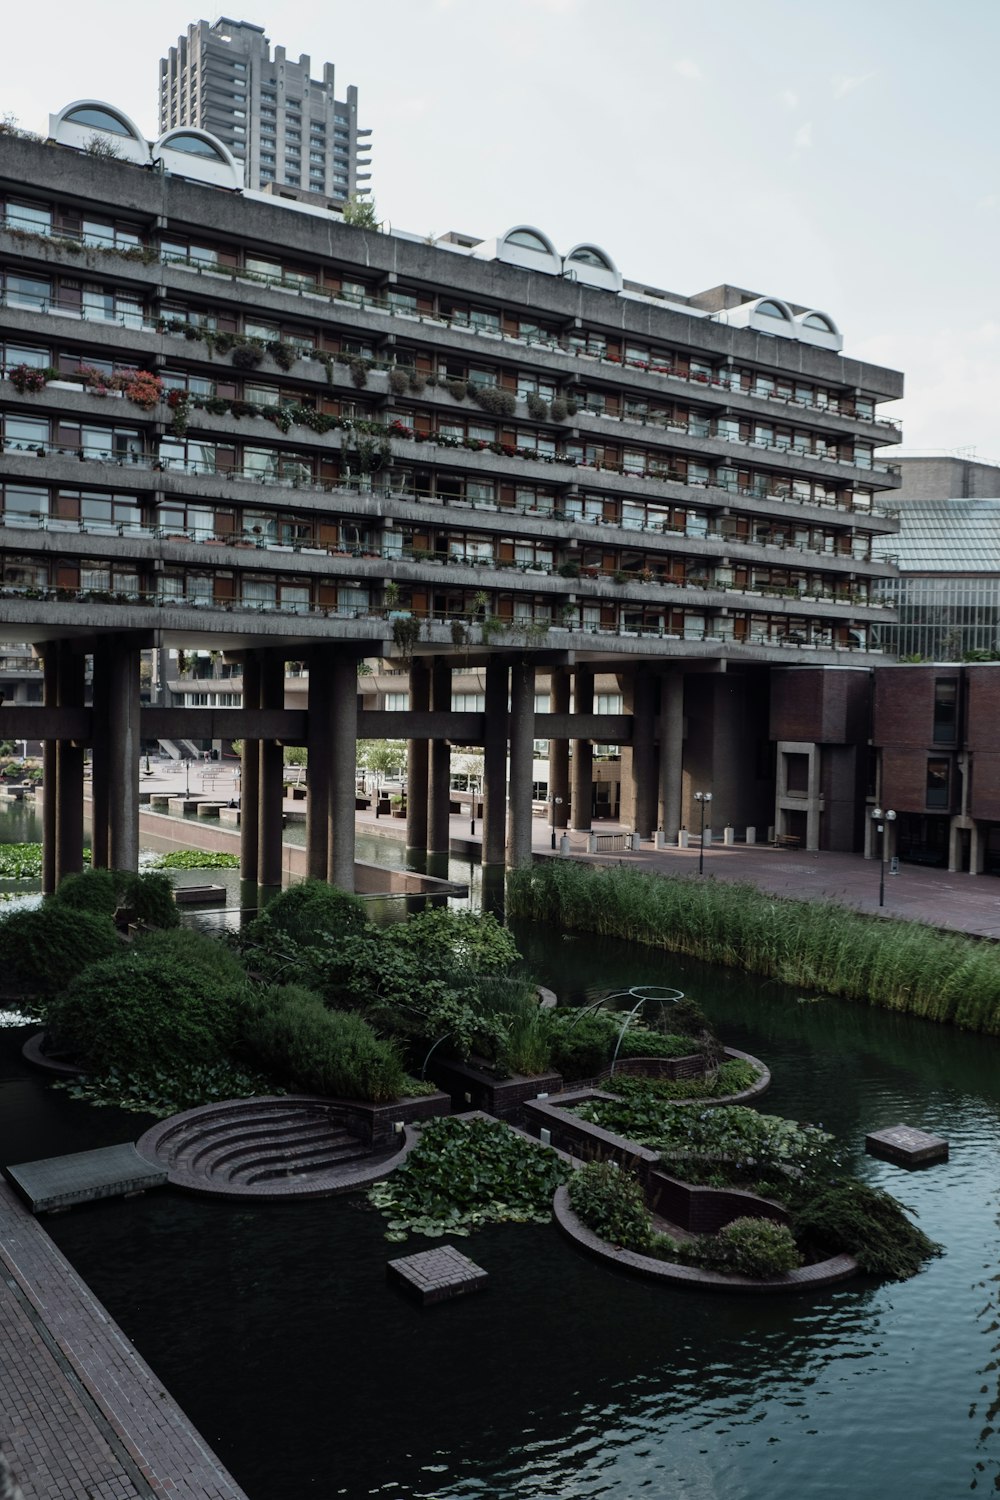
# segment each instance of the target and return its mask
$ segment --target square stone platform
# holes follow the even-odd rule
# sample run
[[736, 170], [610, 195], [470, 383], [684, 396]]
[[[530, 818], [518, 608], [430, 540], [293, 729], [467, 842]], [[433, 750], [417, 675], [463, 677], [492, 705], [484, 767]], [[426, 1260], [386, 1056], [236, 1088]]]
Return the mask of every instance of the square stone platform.
[[948, 1141], [904, 1124], [899, 1124], [866, 1135], [866, 1150], [868, 1154], [903, 1166], [919, 1167], [947, 1160], [949, 1155]]
[[9, 1166], [5, 1169], [8, 1178], [26, 1200], [34, 1213], [59, 1210], [101, 1198], [132, 1195], [167, 1183], [167, 1169], [153, 1165], [140, 1156], [131, 1142], [119, 1145]]
[[452, 1246], [443, 1246], [389, 1262], [387, 1268], [388, 1279], [418, 1298], [422, 1304], [427, 1305], [451, 1299], [485, 1289], [489, 1274]]

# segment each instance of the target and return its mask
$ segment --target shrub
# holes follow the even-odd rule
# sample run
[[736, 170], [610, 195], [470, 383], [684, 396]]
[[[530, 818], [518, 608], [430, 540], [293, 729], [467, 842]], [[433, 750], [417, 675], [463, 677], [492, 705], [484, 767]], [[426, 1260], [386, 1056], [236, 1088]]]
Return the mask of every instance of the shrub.
[[568, 414], [568, 406], [566, 400], [561, 397], [555, 397], [550, 405], [550, 415], [553, 421], [560, 422], [565, 420]]
[[354, 356], [349, 362], [349, 370], [351, 381], [356, 388], [361, 389], [367, 385], [368, 377], [369, 361], [361, 356]]
[[514, 392], [498, 387], [475, 382], [468, 385], [468, 393], [472, 400], [484, 410], [496, 417], [512, 417], [516, 411], [516, 397]]
[[623, 1033], [624, 1013], [600, 1009], [584, 1011], [567, 1006], [546, 1012], [546, 1022], [550, 1037], [552, 1065], [568, 1080], [594, 1077], [610, 1064], [617, 1048], [619, 1057], [676, 1057], [689, 1055], [696, 1050], [690, 1038], [659, 1032], [630, 1021]]
[[92, 963], [48, 1006], [48, 1025], [61, 1046], [88, 1058], [98, 1072], [115, 1069], [140, 1075], [187, 1064], [214, 1062], [231, 1051], [236, 1039], [245, 979], [241, 966], [218, 943], [193, 931], [154, 934], [121, 948], [116, 956]]
[[388, 373], [388, 380], [389, 388], [393, 394], [401, 395], [406, 392], [409, 386], [409, 375], [406, 369], [397, 366], [390, 369]]
[[168, 876], [154, 872], [146, 872], [138, 875], [127, 872], [103, 870], [87, 870], [82, 873], [66, 876], [50, 899], [51, 903], [112, 918], [119, 908], [133, 912], [135, 919], [148, 925], [165, 929], [179, 926], [180, 918], [173, 896], [173, 889]]
[[916, 1274], [924, 1260], [941, 1253], [940, 1248], [907, 1219], [902, 1205], [890, 1195], [876, 1188], [852, 1180], [836, 1180], [819, 1184], [801, 1184], [792, 1198], [793, 1220], [799, 1239], [814, 1239], [824, 1247], [852, 1255], [868, 1274], [902, 1280]]
[[234, 367], [241, 370], [251, 370], [255, 368], [261, 363], [263, 356], [263, 350], [259, 345], [249, 342], [244, 342], [236, 345], [232, 351], [232, 362]]
[[493, 914], [437, 908], [420, 913], [404, 923], [397, 923], [386, 931], [386, 941], [392, 946], [420, 958], [423, 962], [436, 968], [461, 970], [478, 975], [505, 973], [520, 956], [514, 940]]
[[576, 1172], [570, 1182], [569, 1193], [572, 1209], [583, 1223], [602, 1239], [623, 1249], [646, 1253], [650, 1250], [652, 1239], [651, 1221], [640, 1184], [633, 1174], [619, 1168], [613, 1161], [590, 1162]]
[[362, 932], [370, 925], [362, 902], [356, 897], [318, 880], [308, 880], [289, 887], [277, 895], [248, 927], [247, 935], [253, 943], [288, 938], [299, 944], [313, 944], [328, 936]]
[[528, 415], [536, 420], [543, 421], [547, 420], [549, 415], [549, 405], [537, 392], [529, 391], [525, 397]]
[[406, 1075], [395, 1042], [379, 1039], [370, 1025], [356, 1013], [328, 1011], [319, 996], [301, 986], [271, 987], [249, 1010], [244, 1033], [245, 1043], [257, 1063], [297, 1090], [329, 1096], [384, 1102], [402, 1094]]
[[107, 917], [48, 902], [41, 908], [13, 912], [0, 921], [0, 971], [5, 989], [24, 992], [48, 1000], [62, 990], [89, 964], [118, 952], [122, 944]]
[[711, 1268], [756, 1278], [775, 1276], [789, 1272], [801, 1264], [801, 1256], [789, 1226], [765, 1218], [747, 1217], [733, 1220], [715, 1235], [702, 1237], [689, 1257]]

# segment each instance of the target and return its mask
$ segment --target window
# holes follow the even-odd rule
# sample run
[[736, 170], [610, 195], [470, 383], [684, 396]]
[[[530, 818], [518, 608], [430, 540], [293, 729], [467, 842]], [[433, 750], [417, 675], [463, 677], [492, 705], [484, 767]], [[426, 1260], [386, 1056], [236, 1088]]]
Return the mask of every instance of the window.
[[93, 107], [82, 107], [70, 112], [65, 118], [68, 123], [89, 126], [125, 137], [131, 136], [131, 132], [122, 119], [106, 110]]
[[520, 229], [513, 232], [506, 237], [505, 243], [538, 252], [546, 255], [551, 254], [550, 248], [538, 234], [526, 229]]
[[949, 805], [949, 776], [950, 764], [947, 759], [932, 759], [927, 762], [926, 803], [927, 809], [947, 809]]
[[755, 311], [759, 314], [785, 321], [789, 319], [786, 311], [776, 303], [768, 301], [758, 303]]
[[23, 307], [41, 311], [49, 306], [51, 295], [51, 285], [50, 280], [15, 274], [7, 272], [4, 278], [7, 305], [15, 307]]
[[933, 740], [935, 744], [955, 744], [957, 734], [958, 678], [937, 678], [934, 687]]
[[211, 142], [199, 136], [184, 133], [169, 137], [163, 144], [165, 149], [175, 150], [184, 153], [213, 159], [220, 162], [225, 160], [221, 150]]

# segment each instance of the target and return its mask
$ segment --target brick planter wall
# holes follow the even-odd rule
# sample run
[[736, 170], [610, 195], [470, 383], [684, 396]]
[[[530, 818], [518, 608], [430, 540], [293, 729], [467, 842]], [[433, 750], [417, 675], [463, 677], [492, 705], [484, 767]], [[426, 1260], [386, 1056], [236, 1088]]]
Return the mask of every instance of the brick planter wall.
[[561, 1075], [552, 1072], [532, 1077], [517, 1075], [499, 1081], [491, 1073], [470, 1063], [433, 1058], [429, 1070], [435, 1084], [451, 1096], [452, 1103], [457, 1112], [471, 1109], [480, 1110], [502, 1120], [519, 1121], [525, 1103], [540, 1094], [550, 1094], [563, 1088]]

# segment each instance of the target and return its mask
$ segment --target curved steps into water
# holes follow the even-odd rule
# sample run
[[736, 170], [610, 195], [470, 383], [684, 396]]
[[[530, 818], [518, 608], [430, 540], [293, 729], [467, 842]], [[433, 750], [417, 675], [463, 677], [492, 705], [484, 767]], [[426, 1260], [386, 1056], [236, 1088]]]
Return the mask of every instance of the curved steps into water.
[[310, 1096], [268, 1096], [213, 1104], [178, 1114], [150, 1128], [135, 1144], [141, 1156], [165, 1169], [173, 1186], [220, 1197], [269, 1198], [316, 1197], [356, 1190], [387, 1174], [402, 1158], [403, 1137], [387, 1149], [374, 1150], [349, 1128], [346, 1106]]

